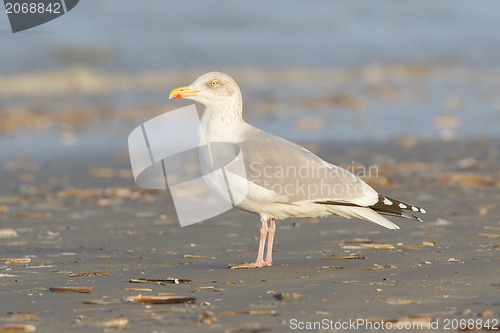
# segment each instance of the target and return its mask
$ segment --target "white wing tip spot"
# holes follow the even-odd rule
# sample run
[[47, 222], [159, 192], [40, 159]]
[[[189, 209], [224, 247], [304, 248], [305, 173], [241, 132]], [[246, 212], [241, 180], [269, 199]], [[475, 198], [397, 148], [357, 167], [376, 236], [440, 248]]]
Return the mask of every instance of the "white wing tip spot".
[[408, 206], [402, 203], [400, 203], [399, 206], [401, 209], [406, 209], [407, 207]]
[[393, 205], [393, 202], [386, 198], [385, 197], [383, 203], [386, 205]]
[[422, 208], [420, 208], [420, 212], [425, 214], [426, 212], [426, 210]]
[[416, 212], [420, 211], [419, 208], [418, 208], [414, 206], [412, 206], [412, 210]]

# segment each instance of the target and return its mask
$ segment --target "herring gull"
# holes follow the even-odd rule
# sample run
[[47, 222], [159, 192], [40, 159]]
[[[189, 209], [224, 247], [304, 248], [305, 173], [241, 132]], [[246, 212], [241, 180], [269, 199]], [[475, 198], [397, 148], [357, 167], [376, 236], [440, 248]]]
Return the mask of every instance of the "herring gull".
[[[246, 171], [246, 197], [235, 206], [243, 210], [259, 214], [261, 219], [260, 238], [257, 259], [254, 263], [238, 265], [237, 268], [254, 268], [272, 265], [272, 250], [276, 226], [275, 221], [290, 218], [323, 217], [331, 215], [338, 215], [349, 219], [355, 218], [375, 223], [389, 229], [400, 229], [397, 225], [381, 215], [386, 215], [421, 220], [410, 212], [426, 213], [424, 209], [399, 201], [378, 193], [360, 178], [348, 171], [325, 161], [303, 147], [263, 131], [245, 122], [242, 117], [242, 99], [241, 92], [236, 82], [228, 75], [218, 72], [210, 72], [199, 77], [191, 85], [174, 89], [169, 96], [170, 99], [186, 98], [201, 103], [205, 107], [201, 120], [201, 127], [206, 142], [222, 142], [236, 144], [241, 151]], [[263, 257], [267, 238], [266, 258]]]

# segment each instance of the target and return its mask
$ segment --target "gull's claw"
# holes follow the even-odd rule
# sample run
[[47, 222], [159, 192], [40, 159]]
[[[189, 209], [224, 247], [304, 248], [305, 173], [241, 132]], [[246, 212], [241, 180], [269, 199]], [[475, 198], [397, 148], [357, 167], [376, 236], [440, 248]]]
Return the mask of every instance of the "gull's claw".
[[232, 264], [227, 264], [227, 268], [232, 269], [245, 269], [260, 268], [266, 266], [271, 266], [272, 262], [268, 264], [269, 263], [263, 262], [254, 262], [252, 263]]

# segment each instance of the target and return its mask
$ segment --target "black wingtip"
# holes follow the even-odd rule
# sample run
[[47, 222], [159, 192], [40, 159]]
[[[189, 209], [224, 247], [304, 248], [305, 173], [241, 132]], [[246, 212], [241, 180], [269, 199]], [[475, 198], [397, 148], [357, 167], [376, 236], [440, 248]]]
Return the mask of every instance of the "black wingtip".
[[379, 194], [379, 201], [374, 205], [369, 207], [381, 214], [403, 217], [408, 218], [413, 218], [423, 223], [423, 219], [408, 213], [409, 212], [426, 213], [425, 209], [412, 205], [403, 202], [383, 195]]

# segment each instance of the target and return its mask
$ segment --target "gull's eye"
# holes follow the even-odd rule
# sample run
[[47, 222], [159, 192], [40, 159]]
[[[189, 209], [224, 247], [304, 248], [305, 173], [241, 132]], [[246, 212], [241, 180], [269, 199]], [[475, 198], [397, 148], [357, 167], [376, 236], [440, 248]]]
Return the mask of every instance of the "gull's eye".
[[211, 82], [211, 86], [214, 87], [215, 87], [219, 84], [217, 80], [212, 80]]

